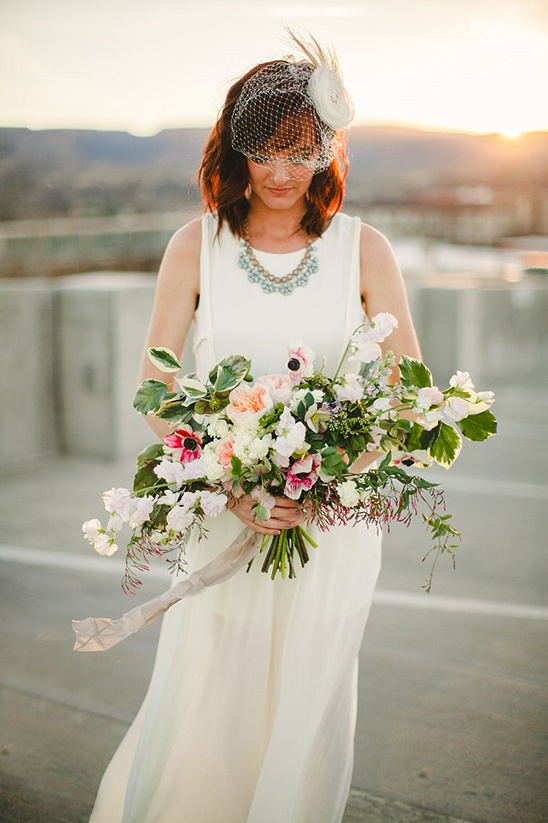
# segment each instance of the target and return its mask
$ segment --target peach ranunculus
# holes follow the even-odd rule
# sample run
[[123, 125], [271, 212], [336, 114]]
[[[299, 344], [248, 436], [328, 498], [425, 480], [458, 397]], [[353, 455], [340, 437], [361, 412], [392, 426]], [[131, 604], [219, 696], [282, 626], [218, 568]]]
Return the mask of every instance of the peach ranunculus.
[[262, 415], [273, 406], [273, 402], [270, 396], [268, 389], [264, 384], [257, 383], [252, 386], [244, 384], [239, 386], [232, 391], [229, 396], [230, 403], [226, 409], [227, 416], [237, 425], [241, 425], [250, 428], [256, 428], [259, 420]]
[[226, 469], [231, 469], [231, 459], [234, 453], [234, 437], [230, 434], [219, 442], [216, 448], [216, 452], [217, 458], [221, 466]]
[[293, 384], [289, 377], [284, 374], [269, 374], [257, 378], [257, 382], [266, 385], [272, 399], [275, 404], [281, 402], [286, 406], [289, 402]]

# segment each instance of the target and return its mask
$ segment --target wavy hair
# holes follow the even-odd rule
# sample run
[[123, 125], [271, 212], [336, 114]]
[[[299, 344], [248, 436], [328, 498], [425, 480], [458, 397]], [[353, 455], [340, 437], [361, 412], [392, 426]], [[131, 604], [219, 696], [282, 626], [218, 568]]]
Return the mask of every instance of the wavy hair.
[[[225, 221], [235, 236], [242, 238], [245, 233], [245, 222], [250, 208], [246, 193], [249, 183], [247, 157], [232, 148], [231, 119], [234, 108], [244, 85], [257, 71], [272, 65], [291, 64], [289, 60], [277, 60], [257, 65], [230, 87], [218, 119], [209, 136], [198, 175], [198, 180], [206, 210], [217, 215], [219, 233]], [[328, 169], [313, 175], [307, 194], [307, 209], [301, 221], [301, 227], [310, 236], [321, 236], [331, 219], [340, 209], [343, 203], [348, 162], [345, 139], [337, 135], [335, 155]]]

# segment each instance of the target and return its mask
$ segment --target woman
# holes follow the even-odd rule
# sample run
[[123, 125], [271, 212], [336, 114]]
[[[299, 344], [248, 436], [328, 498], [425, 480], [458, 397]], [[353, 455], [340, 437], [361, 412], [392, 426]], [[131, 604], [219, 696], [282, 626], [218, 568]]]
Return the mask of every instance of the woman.
[[[320, 545], [296, 580], [269, 579], [255, 562], [248, 574], [242, 571], [223, 584], [172, 608], [165, 617], [153, 675], [145, 701], [105, 774], [91, 820], [100, 823], [338, 823], [342, 819], [351, 781], [356, 707], [357, 656], [380, 565], [380, 535], [362, 523], [315, 536]], [[388, 341], [396, 356], [419, 354], [401, 276], [387, 240], [372, 228], [340, 213], [347, 164], [341, 130], [353, 115], [333, 54], [326, 55], [314, 40], [310, 45], [297, 42], [307, 60], [286, 59], [259, 65], [234, 84], [208, 141], [199, 175], [207, 213], [175, 233], [162, 262], [147, 346], [165, 346], [181, 354], [192, 321], [197, 372], [204, 378], [215, 361], [233, 352], [250, 356], [254, 375], [284, 371], [287, 344], [301, 339], [327, 360], [327, 371], [334, 370], [350, 333], [364, 320], [364, 313], [392, 312], [400, 322]], [[303, 522], [306, 515], [298, 501], [278, 497], [270, 520], [260, 525], [252, 519], [250, 498], [232, 500], [232, 509], [211, 521], [208, 538], [188, 546], [189, 573], [218, 555], [246, 525], [263, 534], [274, 534]], [[166, 380], [145, 357], [141, 377]], [[351, 470], [362, 471], [375, 455], [361, 457]], [[168, 432], [161, 420], [150, 421], [160, 438]]]

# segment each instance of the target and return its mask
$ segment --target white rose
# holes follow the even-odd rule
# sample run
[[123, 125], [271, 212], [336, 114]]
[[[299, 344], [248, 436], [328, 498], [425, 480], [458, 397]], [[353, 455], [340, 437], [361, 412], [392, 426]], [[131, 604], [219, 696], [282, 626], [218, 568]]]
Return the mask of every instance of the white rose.
[[355, 484], [352, 480], [348, 480], [341, 483], [337, 484], [337, 490], [341, 503], [344, 507], [351, 508], [356, 506], [360, 501], [360, 495]]
[[325, 65], [320, 65], [315, 69], [308, 83], [308, 92], [313, 101], [319, 117], [329, 126], [335, 130], [346, 128], [351, 122], [354, 116], [354, 106], [337, 72]]

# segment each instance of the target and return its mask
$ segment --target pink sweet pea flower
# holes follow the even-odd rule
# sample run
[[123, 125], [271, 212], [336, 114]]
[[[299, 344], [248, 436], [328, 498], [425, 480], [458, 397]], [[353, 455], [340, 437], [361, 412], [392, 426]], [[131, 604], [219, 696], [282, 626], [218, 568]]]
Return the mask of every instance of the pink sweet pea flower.
[[297, 383], [304, 378], [312, 376], [314, 372], [313, 363], [315, 355], [314, 351], [308, 346], [302, 343], [291, 343], [288, 349], [288, 374], [292, 382]]
[[288, 497], [295, 500], [299, 499], [302, 491], [309, 491], [318, 478], [317, 470], [321, 462], [321, 457], [317, 454], [308, 455], [294, 463], [288, 473], [284, 490], [284, 494]]
[[164, 439], [164, 443], [173, 453], [176, 458], [183, 464], [185, 464], [198, 458], [201, 454], [201, 437], [190, 429], [181, 428], [172, 433], [168, 434]]

